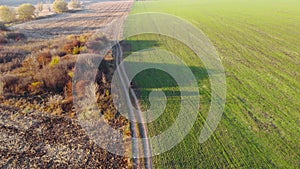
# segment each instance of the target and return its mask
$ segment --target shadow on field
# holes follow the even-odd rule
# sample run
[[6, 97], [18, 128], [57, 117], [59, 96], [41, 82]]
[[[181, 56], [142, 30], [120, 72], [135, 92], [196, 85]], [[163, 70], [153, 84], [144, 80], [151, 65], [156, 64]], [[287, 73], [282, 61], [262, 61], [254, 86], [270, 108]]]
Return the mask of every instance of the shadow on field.
[[120, 42], [121, 47], [122, 45], [123, 52], [124, 52], [126, 56], [125, 57], [131, 54], [131, 53], [151, 48], [160, 46], [160, 43], [158, 41], [152, 40], [124, 40]]
[[44, 16], [40, 16], [35, 19], [36, 20], [40, 20], [53, 18], [58, 16], [61, 14], [57, 14], [55, 13], [53, 14]]
[[25, 34], [30, 37], [35, 37], [37, 36], [43, 38], [48, 38], [49, 34], [50, 36], [55, 35], [69, 35], [73, 34], [76, 35], [91, 31], [99, 30], [100, 29], [104, 27], [102, 26], [97, 27], [89, 26], [62, 26], [58, 27], [38, 28], [28, 29], [20, 32], [26, 33]]
[[[161, 90], [169, 97], [176, 96], [197, 96], [199, 90], [199, 86], [203, 86], [202, 81], [208, 81], [208, 71], [205, 67], [197, 66], [187, 66], [183, 64], [174, 64], [174, 61], [170, 61], [168, 64], [168, 61], [164, 61], [164, 63], [156, 63], [155, 61], [151, 61], [151, 59], [147, 62], [140, 61], [137, 57], [135, 61], [126, 61], [125, 65], [125, 69], [127, 72], [134, 67], [139, 67], [141, 71], [134, 77], [133, 82], [135, 88], [138, 95], [142, 97], [148, 97], [150, 92]], [[123, 51], [125, 56], [126, 57], [135, 52], [139, 51], [153, 48], [158, 47], [161, 45], [158, 41], [152, 40], [125, 40], [120, 42]], [[197, 81], [198, 87], [197, 89], [193, 89], [189, 88], [192, 83], [192, 78], [188, 78], [183, 73], [184, 69], [189, 69], [192, 73], [194, 75], [194, 79]], [[171, 71], [175, 75], [180, 82], [180, 87], [183, 87], [182, 94], [178, 84], [169, 72]], [[208, 70], [213, 74], [211, 75], [222, 73], [217, 70]], [[154, 69], [149, 69], [143, 70], [146, 66]], [[163, 68], [167, 71], [161, 70], [155, 68]], [[197, 92], [194, 91], [197, 90]]]
[[[173, 98], [177, 100], [176, 98], [181, 97], [191, 98], [198, 97], [206, 92], [200, 87], [206, 84], [207, 86], [208, 74], [205, 68], [193, 66], [188, 67], [191, 71], [196, 81], [196, 86], [193, 85], [194, 81], [190, 78], [185, 77], [181, 70], [188, 68], [184, 65], [173, 64], [163, 63], [127, 62], [126, 63], [125, 69], [127, 72], [131, 69], [129, 68], [134, 66], [143, 67], [164, 67], [169, 70], [173, 70], [173, 76], [166, 71], [158, 69], [145, 69], [140, 72], [133, 78], [132, 83], [133, 86], [131, 86], [134, 90], [138, 98], [140, 98], [148, 104], [149, 100], [150, 93], [154, 94], [154, 97], [158, 96], [157, 97], [158, 100], [160, 96], [155, 94], [162, 91], [168, 99], [168, 100]], [[177, 81], [175, 80], [174, 75], [177, 76]], [[209, 85], [208, 83], [208, 88], [210, 88]]]

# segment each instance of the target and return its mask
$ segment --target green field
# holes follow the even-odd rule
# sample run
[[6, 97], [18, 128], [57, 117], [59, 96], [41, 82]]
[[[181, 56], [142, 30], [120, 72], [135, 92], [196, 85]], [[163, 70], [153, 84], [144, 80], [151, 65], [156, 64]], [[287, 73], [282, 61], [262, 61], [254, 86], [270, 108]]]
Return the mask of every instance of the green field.
[[[227, 0], [161, 0], [156, 1], [136, 1], [132, 13], [155, 12], [162, 12], [175, 15], [187, 20], [202, 30], [210, 39], [216, 48], [226, 71], [227, 91], [226, 107], [221, 121], [213, 136], [204, 144], [200, 144], [198, 140], [210, 103], [210, 85], [208, 76], [201, 60], [191, 59], [194, 54], [191, 50], [177, 41], [164, 36], [148, 34], [132, 37], [128, 39], [132, 46], [132, 52], [153, 47], [159, 47], [174, 52], [190, 67], [198, 81], [201, 98], [201, 106], [197, 122], [188, 136], [179, 144], [168, 152], [155, 157], [153, 162], [155, 168], [300, 168], [300, 162], [300, 73], [300, 1], [292, 0], [260, 0], [249, 1]], [[156, 135], [167, 129], [177, 117], [180, 99], [180, 93], [173, 79], [164, 72], [156, 70], [148, 70], [142, 72], [134, 79], [137, 85], [141, 87], [143, 108], [149, 107], [148, 95], [151, 90], [162, 89], [168, 95], [168, 103], [164, 114], [157, 120], [148, 125], [150, 136]], [[138, 58], [133, 58], [131, 62], [138, 62]], [[149, 56], [149, 62], [153, 61]]]

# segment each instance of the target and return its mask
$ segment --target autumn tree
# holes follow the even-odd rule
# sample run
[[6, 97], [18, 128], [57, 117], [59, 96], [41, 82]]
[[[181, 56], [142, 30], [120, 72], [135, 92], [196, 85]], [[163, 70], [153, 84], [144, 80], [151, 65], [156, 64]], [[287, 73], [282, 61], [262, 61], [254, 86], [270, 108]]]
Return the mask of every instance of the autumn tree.
[[57, 13], [63, 13], [68, 11], [68, 7], [66, 6], [68, 6], [67, 2], [66, 2], [63, 0], [55, 0], [53, 4], [54, 11]]
[[81, 7], [81, 3], [80, 0], [71, 0], [69, 4], [71, 8], [76, 9], [80, 8]]
[[15, 11], [7, 6], [0, 6], [0, 20], [2, 20], [4, 22], [11, 22], [16, 20], [16, 15]]
[[35, 10], [35, 7], [31, 4], [26, 3], [28, 4], [23, 4], [19, 6], [17, 11], [19, 16], [19, 19], [24, 20], [29, 20], [33, 18]]

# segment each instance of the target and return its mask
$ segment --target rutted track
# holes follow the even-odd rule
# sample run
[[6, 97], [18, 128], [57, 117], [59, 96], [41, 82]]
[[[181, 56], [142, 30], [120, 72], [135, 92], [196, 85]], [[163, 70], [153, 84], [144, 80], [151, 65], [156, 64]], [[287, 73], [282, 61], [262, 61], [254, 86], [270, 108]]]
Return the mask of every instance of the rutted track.
[[[135, 120], [140, 122], [139, 124], [135, 124], [133, 121], [131, 124], [132, 136], [138, 138], [138, 133], [142, 138], [146, 138], [145, 141], [139, 142], [133, 142], [133, 154], [137, 155], [140, 157], [138, 158], [134, 158], [134, 162], [135, 162], [137, 168], [144, 168], [149, 169], [153, 168], [152, 162], [151, 151], [151, 146], [148, 138], [148, 133], [147, 128], [144, 122], [144, 120], [140, 113], [142, 113], [140, 109], [138, 100], [136, 95], [133, 90], [129, 88], [130, 93], [133, 98], [133, 102], [137, 107], [138, 111], [136, 112], [132, 109], [132, 104], [129, 93], [127, 93], [128, 89], [126, 84], [130, 83], [125, 70], [124, 66], [120, 63], [122, 62], [123, 54], [122, 49], [119, 43], [117, 43], [116, 48], [116, 62], [119, 66], [120, 68], [118, 73], [125, 96], [126, 96], [127, 102], [129, 109], [130, 116], [135, 118]], [[141, 161], [141, 156], [144, 156], [144, 161]]]

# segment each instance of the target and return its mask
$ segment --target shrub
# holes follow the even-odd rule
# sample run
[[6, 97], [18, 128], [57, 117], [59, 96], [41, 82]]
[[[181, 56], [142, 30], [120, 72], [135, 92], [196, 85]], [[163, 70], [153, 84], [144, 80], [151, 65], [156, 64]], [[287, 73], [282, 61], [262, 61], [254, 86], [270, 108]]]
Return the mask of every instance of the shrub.
[[0, 44], [6, 44], [7, 42], [6, 36], [2, 34], [0, 34]]
[[92, 53], [98, 53], [102, 50], [109, 46], [111, 42], [108, 40], [106, 36], [102, 36], [98, 37], [95, 37], [88, 41], [86, 45], [88, 50]]
[[43, 82], [43, 83], [46, 88], [47, 89], [54, 92], [61, 92], [65, 89], [64, 88], [69, 81], [71, 81], [71, 79], [68, 75], [68, 69], [65, 67], [61, 65], [57, 65], [54, 67], [47, 67], [43, 69], [38, 73], [37, 74], [35, 78], [37, 80]]
[[31, 83], [32, 79], [31, 77], [21, 77], [14, 75], [7, 75], [2, 78], [3, 88], [3, 93], [7, 93], [5, 92], [16, 94], [23, 94], [27, 92], [29, 84]]
[[4, 63], [0, 64], [0, 72], [6, 72], [11, 71], [22, 66], [20, 59], [16, 59], [12, 60], [12, 62], [6, 63]]
[[30, 55], [27, 57], [26, 58], [22, 63], [22, 67], [27, 71], [29, 70], [31, 71], [36, 69], [39, 68], [39, 63], [38, 63], [36, 58], [34, 57], [36, 56]]
[[18, 11], [19, 19], [24, 20], [29, 20], [33, 18], [35, 10], [35, 7], [33, 5], [26, 3], [28, 4], [23, 4], [18, 7]]
[[67, 53], [62, 49], [52, 49], [51, 52], [52, 57], [53, 56], [57, 56], [62, 57], [66, 55]]
[[54, 11], [57, 13], [63, 13], [68, 11], [68, 7], [67, 6], [68, 4], [63, 0], [55, 0], [53, 4]]
[[83, 34], [79, 36], [77, 35], [69, 35], [67, 36], [67, 40], [71, 41], [72, 40], [77, 40], [81, 42], [79, 43], [85, 44], [87, 42], [91, 35], [89, 34]]
[[75, 46], [73, 49], [73, 52], [71, 53], [75, 54], [73, 55], [80, 54], [80, 47]]
[[72, 79], [69, 75], [70, 70], [74, 68], [76, 61], [75, 59], [66, 59], [67, 56], [62, 58], [56, 57], [51, 61], [56, 62], [55, 64], [51, 66], [51, 64], [47, 66], [46, 66], [36, 74], [35, 80], [38, 81], [43, 82], [45, 88], [53, 92], [63, 92], [65, 87]]
[[72, 97], [73, 95], [73, 86], [72, 81], [69, 81], [66, 85], [64, 89], [64, 97], [67, 99]]
[[14, 10], [6, 6], [0, 6], [0, 19], [5, 22], [11, 22], [16, 20], [16, 14]]
[[59, 64], [60, 60], [60, 57], [58, 56], [54, 57], [53, 57], [49, 65], [51, 67], [53, 67]]
[[66, 55], [67, 53], [63, 51], [59, 51], [57, 54], [57, 56], [62, 57]]
[[70, 41], [65, 44], [63, 48], [66, 53], [71, 54], [80, 54], [80, 52], [84, 49], [83, 47], [84, 43], [83, 45], [79, 40], [75, 39], [72, 41]]
[[43, 51], [45, 52], [38, 53], [36, 57], [37, 61], [38, 61], [39, 65], [41, 68], [46, 65], [50, 63], [52, 59], [52, 55], [51, 55], [50, 51]]
[[7, 31], [7, 29], [4, 23], [0, 21], [0, 31]]
[[2, 83], [1, 81], [2, 85], [2, 94], [6, 94], [4, 93], [9, 92], [15, 91], [15, 87], [16, 89], [15, 85], [18, 81], [18, 78], [15, 76], [9, 75], [7, 75], [1, 78]]
[[51, 112], [55, 114], [60, 115], [64, 112], [63, 111], [61, 107], [63, 99], [64, 98], [60, 95], [53, 95], [55, 96], [50, 96], [48, 100], [47, 105], [52, 111]]
[[84, 46], [79, 46], [81, 47], [75, 46], [73, 49], [72, 54], [76, 55], [79, 54], [86, 49]]
[[80, 0], [71, 0], [69, 4], [71, 8], [76, 9], [80, 8], [81, 6]]
[[26, 36], [25, 35], [21, 33], [17, 33], [13, 32], [14, 33], [7, 33], [6, 37], [8, 40], [21, 41], [26, 40]]
[[10, 49], [12, 50], [1, 50], [0, 53], [0, 63], [5, 63], [13, 61], [15, 59], [23, 60], [28, 53], [29, 52], [27, 52], [23, 50], [14, 50]]
[[71, 56], [65, 56], [61, 58], [60, 61], [60, 65], [62, 65], [66, 67], [67, 69], [72, 70], [75, 66], [76, 62], [76, 58]]
[[43, 83], [41, 82], [33, 82], [28, 86], [28, 90], [32, 93], [39, 93], [43, 91]]
[[89, 34], [85, 34], [80, 36], [79, 35], [79, 40], [80, 42], [85, 44], [88, 40], [89, 40], [90, 36]]

